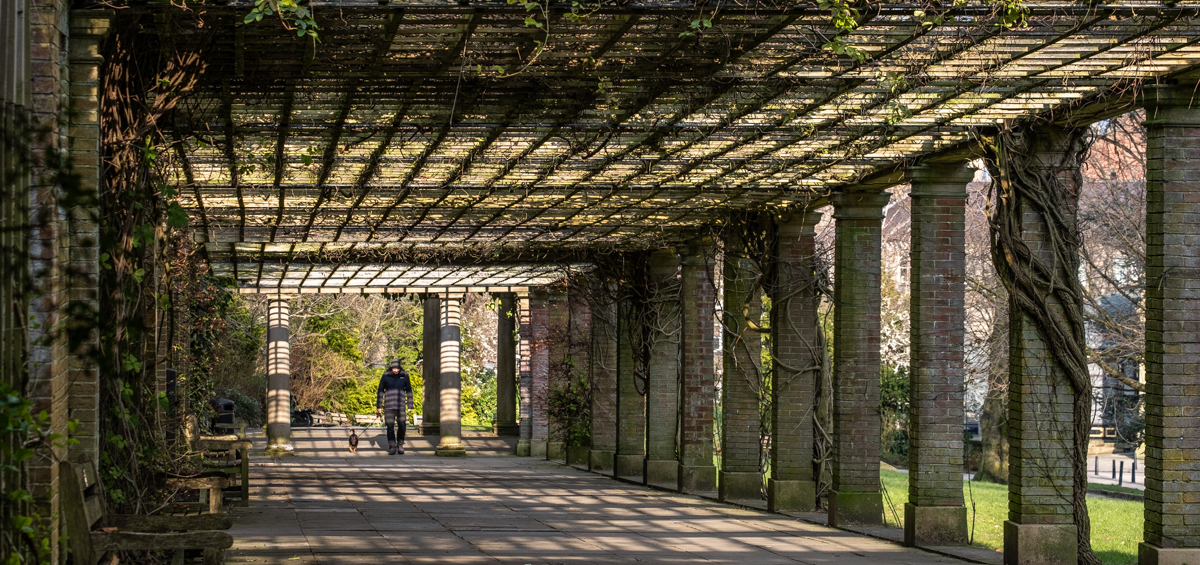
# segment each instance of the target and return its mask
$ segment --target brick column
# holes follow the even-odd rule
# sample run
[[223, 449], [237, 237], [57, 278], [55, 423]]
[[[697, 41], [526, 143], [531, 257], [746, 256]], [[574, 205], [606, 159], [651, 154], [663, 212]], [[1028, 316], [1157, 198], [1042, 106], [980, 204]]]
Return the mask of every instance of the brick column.
[[[549, 293], [547, 303], [548, 328], [547, 333], [548, 368], [546, 402], [557, 391], [564, 391], [571, 381], [570, 342], [570, 308], [569, 297], [565, 287], [559, 287]], [[569, 422], [560, 422], [548, 419], [547, 443], [545, 457], [549, 460], [566, 460], [565, 444], [565, 435]]]
[[912, 167], [907, 173], [911, 183], [911, 337], [909, 438], [910, 444], [909, 502], [905, 505], [905, 544], [910, 545], [964, 545], [968, 542], [966, 509], [963, 499], [963, 429], [965, 298], [965, 224], [966, 186], [973, 179], [975, 170], [963, 164]]
[[455, 457], [465, 456], [466, 452], [461, 440], [461, 331], [460, 327], [462, 295], [448, 294], [442, 300], [440, 339], [440, 416], [439, 421], [440, 441], [435, 451], [436, 456]]
[[722, 455], [717, 494], [721, 500], [761, 499], [762, 477], [760, 470], [760, 408], [761, 336], [747, 327], [746, 317], [757, 323], [761, 315], [761, 298], [758, 293], [757, 272], [754, 263], [747, 258], [743, 242], [735, 235], [727, 234], [724, 241], [723, 352], [722, 412]]
[[646, 410], [646, 451], [643, 469], [643, 483], [677, 488], [678, 482], [678, 461], [677, 446], [680, 367], [679, 358], [680, 346], [679, 257], [672, 247], [655, 251], [650, 255], [648, 268], [652, 303], [646, 306], [655, 314], [654, 325], [646, 331], [650, 348], [648, 352]]
[[715, 293], [713, 263], [715, 256], [712, 242], [706, 239], [694, 242], [682, 249], [681, 289], [680, 293], [682, 330], [681, 357], [682, 363], [680, 440], [678, 470], [678, 489], [683, 492], [712, 492], [717, 490], [717, 479], [713, 456], [715, 393], [714, 341]]
[[497, 314], [497, 406], [494, 433], [499, 436], [519, 436], [519, 429], [516, 419], [517, 380], [516, 367], [516, 299], [513, 293], [504, 293], [499, 296], [499, 310]]
[[591, 333], [591, 354], [590, 358], [592, 395], [591, 416], [591, 446], [589, 454], [589, 470], [596, 472], [610, 472], [614, 470], [617, 432], [617, 371], [618, 353], [616, 287], [613, 283], [598, 281], [594, 286], [595, 290], [591, 310], [592, 314]]
[[289, 305], [287, 299], [273, 299], [268, 302], [267, 361], [267, 444], [267, 454], [273, 456], [290, 455], [293, 451], [290, 439], [290, 380]]
[[518, 302], [517, 320], [518, 334], [518, 376], [519, 412], [518, 416], [519, 436], [515, 454], [519, 456], [531, 456], [532, 420], [533, 405], [532, 398], [532, 376], [531, 351], [533, 347], [532, 338], [532, 327], [529, 313], [531, 301], [529, 297], [521, 297]]
[[771, 319], [773, 357], [771, 476], [767, 484], [768, 511], [796, 510], [811, 511], [816, 508], [816, 493], [813, 472], [813, 419], [823, 353], [820, 349], [817, 291], [814, 277], [815, 227], [822, 217], [820, 211], [797, 212], [777, 224], [776, 273], [771, 289], [772, 306]]
[[1194, 84], [1153, 90], [1148, 93], [1147, 150], [1146, 385], [1145, 395], [1146, 429], [1144, 540], [1139, 549], [1140, 565], [1200, 563], [1200, 408], [1200, 299], [1200, 182], [1200, 112], [1193, 100]]
[[889, 192], [875, 193], [844, 193], [831, 196], [836, 221], [835, 236], [834, 332], [833, 417], [833, 457], [828, 519], [831, 526], [848, 523], [879, 524], [882, 518], [882, 499], [879, 472], [880, 437], [880, 315], [881, 227], [884, 207], [890, 199]]
[[[528, 417], [530, 430], [529, 451], [528, 456], [546, 458], [548, 449], [549, 425], [547, 413], [547, 402], [549, 390], [549, 369], [550, 357], [548, 333], [549, 324], [548, 313], [548, 294], [545, 290], [539, 289], [532, 292], [529, 300], [528, 317], [528, 339], [522, 334], [523, 352], [522, 363], [528, 363], [529, 401], [530, 407], [528, 413], [522, 415], [523, 420]], [[528, 342], [528, 348], [523, 347]], [[528, 360], [523, 359], [528, 354]]]
[[99, 49], [110, 28], [112, 13], [108, 11], [78, 11], [71, 16], [69, 48], [70, 110], [68, 132], [68, 148], [74, 169], [79, 179], [79, 192], [93, 198], [93, 205], [73, 207], [65, 211], [69, 218], [65, 257], [68, 274], [65, 278], [67, 312], [89, 312], [87, 320], [67, 316], [67, 324], [86, 324], [91, 327], [85, 340], [74, 344], [67, 361], [68, 373], [67, 407], [70, 419], [79, 421], [71, 437], [78, 442], [68, 448], [71, 460], [98, 458], [99, 452], [99, 372], [94, 355], [99, 346], [98, 312], [99, 308], [99, 211], [97, 205], [101, 183], [100, 126], [100, 66], [104, 62]]
[[[569, 311], [568, 330], [568, 358], [566, 364], [570, 385], [578, 390], [591, 386], [590, 374], [592, 310], [584, 287], [573, 285], [568, 290], [568, 307]], [[589, 449], [590, 423], [581, 418], [574, 418], [568, 422], [569, 428], [564, 430], [565, 458], [568, 465], [587, 466], [589, 459]]]
[[629, 324], [631, 304], [628, 299], [621, 299], [618, 303], [618, 328], [617, 399], [617, 436], [614, 475], [625, 477], [639, 476], [643, 469], [645, 438], [645, 399], [636, 375], [630, 333], [632, 329]]
[[440, 336], [441, 298], [435, 294], [426, 294], [423, 303], [423, 327], [422, 360], [423, 394], [422, 419], [420, 434], [428, 436], [440, 436]]
[[[1066, 376], [1056, 369], [1052, 354], [1046, 347], [1032, 319], [1010, 300], [1010, 353], [1008, 422], [1009, 438], [1009, 518], [1004, 524], [1004, 560], [1006, 564], [1029, 564], [1074, 563], [1077, 559], [1077, 534], [1072, 510], [1073, 472], [1070, 456], [1073, 451], [1073, 390]], [[1046, 176], [1060, 160], [1069, 136], [1062, 128], [1044, 127], [1029, 145], [1045, 168], [1028, 170], [1029, 174]], [[1029, 206], [1021, 206], [1021, 236], [1034, 254], [1050, 265], [1056, 264], [1048, 237], [1045, 220]], [[1074, 224], [1074, 218], [1064, 217], [1064, 221]], [[1071, 182], [1068, 178], [1060, 178], [1058, 182]]]
[[[1008, 518], [1004, 525], [1004, 564], [1076, 563], [1076, 532], [1072, 507], [1073, 472], [1070, 456], [1074, 448], [1073, 410], [1074, 394], [1067, 377], [1055, 368], [1055, 362], [1032, 320], [1015, 303], [1009, 302], [1008, 467]], [[1070, 136], [1061, 127], [1043, 127], [1029, 145], [1045, 168], [1028, 170], [1028, 174], [1046, 176], [1059, 161]], [[1029, 206], [1021, 206], [1021, 236], [1034, 254], [1050, 266], [1056, 264], [1043, 217]], [[1063, 220], [1074, 224], [1073, 216]]]

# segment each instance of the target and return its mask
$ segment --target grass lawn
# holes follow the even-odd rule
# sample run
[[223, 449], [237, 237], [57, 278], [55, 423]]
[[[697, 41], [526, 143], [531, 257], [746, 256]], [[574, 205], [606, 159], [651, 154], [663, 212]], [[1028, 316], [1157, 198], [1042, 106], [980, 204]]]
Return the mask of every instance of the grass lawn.
[[493, 431], [493, 426], [489, 424], [490, 425], [479, 425], [463, 423], [461, 425], [461, 429], [465, 431], [478, 431], [489, 432]]
[[[1090, 497], [1087, 502], [1091, 519], [1093, 548], [1104, 564], [1128, 564], [1137, 563], [1137, 545], [1142, 540], [1143, 522], [1143, 506], [1141, 502]], [[1003, 545], [1003, 522], [1007, 517], [1008, 486], [988, 483], [971, 483], [976, 514], [974, 518], [974, 544], [991, 549], [1000, 549]], [[904, 516], [903, 505], [907, 502], [908, 484], [908, 474], [886, 470], [880, 470], [887, 495], [884, 500], [886, 519], [889, 525], [902, 527]], [[964, 497], [968, 510], [968, 532], [971, 527], [971, 517], [972, 495], [964, 485]], [[896, 509], [893, 515], [889, 502]]]

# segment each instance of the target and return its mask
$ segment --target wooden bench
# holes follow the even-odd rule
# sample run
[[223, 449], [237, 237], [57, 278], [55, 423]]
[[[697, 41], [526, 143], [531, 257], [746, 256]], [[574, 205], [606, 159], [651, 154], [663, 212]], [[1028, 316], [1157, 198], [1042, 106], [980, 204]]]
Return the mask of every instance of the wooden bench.
[[233, 436], [206, 436], [200, 438], [199, 445], [200, 450], [206, 454], [213, 454], [213, 458], [207, 458], [204, 467], [206, 473], [222, 473], [232, 481], [240, 480], [240, 499], [238, 505], [244, 507], [249, 507], [249, 456], [252, 445], [250, 441]]
[[166, 480], [167, 488], [175, 490], [201, 490], [201, 504], [207, 504], [210, 515], [223, 513], [223, 491], [229, 485], [229, 480], [224, 474], [220, 476], [178, 477], [171, 477]]
[[233, 538], [223, 530], [232, 527], [232, 519], [226, 514], [213, 514], [194, 516], [104, 515], [103, 496], [94, 465], [60, 462], [59, 467], [61, 505], [69, 548], [76, 565], [94, 565], [109, 552], [124, 551], [160, 551], [173, 552], [173, 565], [182, 564], [187, 550], [202, 550], [204, 565], [221, 565], [224, 561], [224, 549], [232, 546]]

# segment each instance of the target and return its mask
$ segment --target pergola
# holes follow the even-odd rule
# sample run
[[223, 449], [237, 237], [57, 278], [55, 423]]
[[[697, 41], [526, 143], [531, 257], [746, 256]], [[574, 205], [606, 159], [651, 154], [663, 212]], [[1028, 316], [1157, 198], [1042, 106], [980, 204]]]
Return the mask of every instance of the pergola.
[[[836, 222], [831, 524], [879, 522], [878, 430], [880, 223], [891, 185], [912, 182], [912, 476], [905, 540], [914, 546], [965, 543], [961, 445], [965, 188], [980, 139], [1035, 120], [1041, 129], [1033, 148], [1049, 162], [1068, 151], [1065, 131], [1139, 107], [1149, 108], [1146, 524], [1141, 563], [1179, 563], [1200, 557], [1198, 381], [1200, 226], [1200, 112], [1191, 103], [1200, 61], [1200, 2], [1003, 2], [815, 4], [765, 0], [538, 2], [531, 9], [497, 0], [315, 1], [320, 43], [274, 25], [241, 23], [253, 3], [237, 0], [183, 17], [148, 5], [118, 11], [113, 29], [155, 36], [163, 56], [197, 56], [201, 79], [161, 127], [176, 142], [173, 169], [193, 235], [217, 274], [230, 277], [241, 292], [272, 294], [269, 435], [275, 452], [288, 449], [287, 296], [324, 292], [424, 293], [426, 305], [426, 381], [444, 455], [461, 455], [457, 400], [459, 294], [474, 289], [501, 293], [498, 430], [519, 433], [518, 455], [561, 457], [566, 447], [546, 415], [552, 368], [567, 358], [590, 373], [595, 398], [589, 466], [688, 492], [716, 490], [724, 501], [760, 497], [759, 391], [750, 384], [761, 364], [755, 332], [729, 333], [754, 316], [759, 287], [747, 282], [746, 243], [723, 223], [742, 212], [768, 217], [779, 238], [773, 249], [773, 334], [771, 478], [765, 488], [771, 510], [814, 508], [812, 407], [820, 358], [813, 283], [814, 227], [829, 206]], [[1006, 563], [1074, 562], [1077, 533], [1071, 506], [1070, 395], [1030, 320], [1013, 311], [1010, 512], [1005, 528]], [[619, 253], [640, 257], [659, 313], [652, 326], [634, 296], [607, 299], [549, 285]], [[722, 467], [714, 465], [714, 319], [718, 285], [725, 303], [750, 306], [723, 310]], [[1030, 214], [1022, 230], [1032, 242], [1046, 236], [1046, 219]], [[558, 337], [564, 328], [583, 333], [585, 348]]]

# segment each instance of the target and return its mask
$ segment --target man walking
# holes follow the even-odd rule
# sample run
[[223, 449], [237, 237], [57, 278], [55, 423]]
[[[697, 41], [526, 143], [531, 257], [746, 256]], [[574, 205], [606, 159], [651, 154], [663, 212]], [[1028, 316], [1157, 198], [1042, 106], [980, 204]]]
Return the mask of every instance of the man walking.
[[406, 428], [406, 409], [413, 409], [413, 399], [411, 386], [408, 374], [402, 368], [399, 360], [393, 360], [389, 369], [385, 371], [379, 383], [377, 397], [377, 416], [382, 416], [387, 429], [388, 449], [388, 455], [402, 454]]

